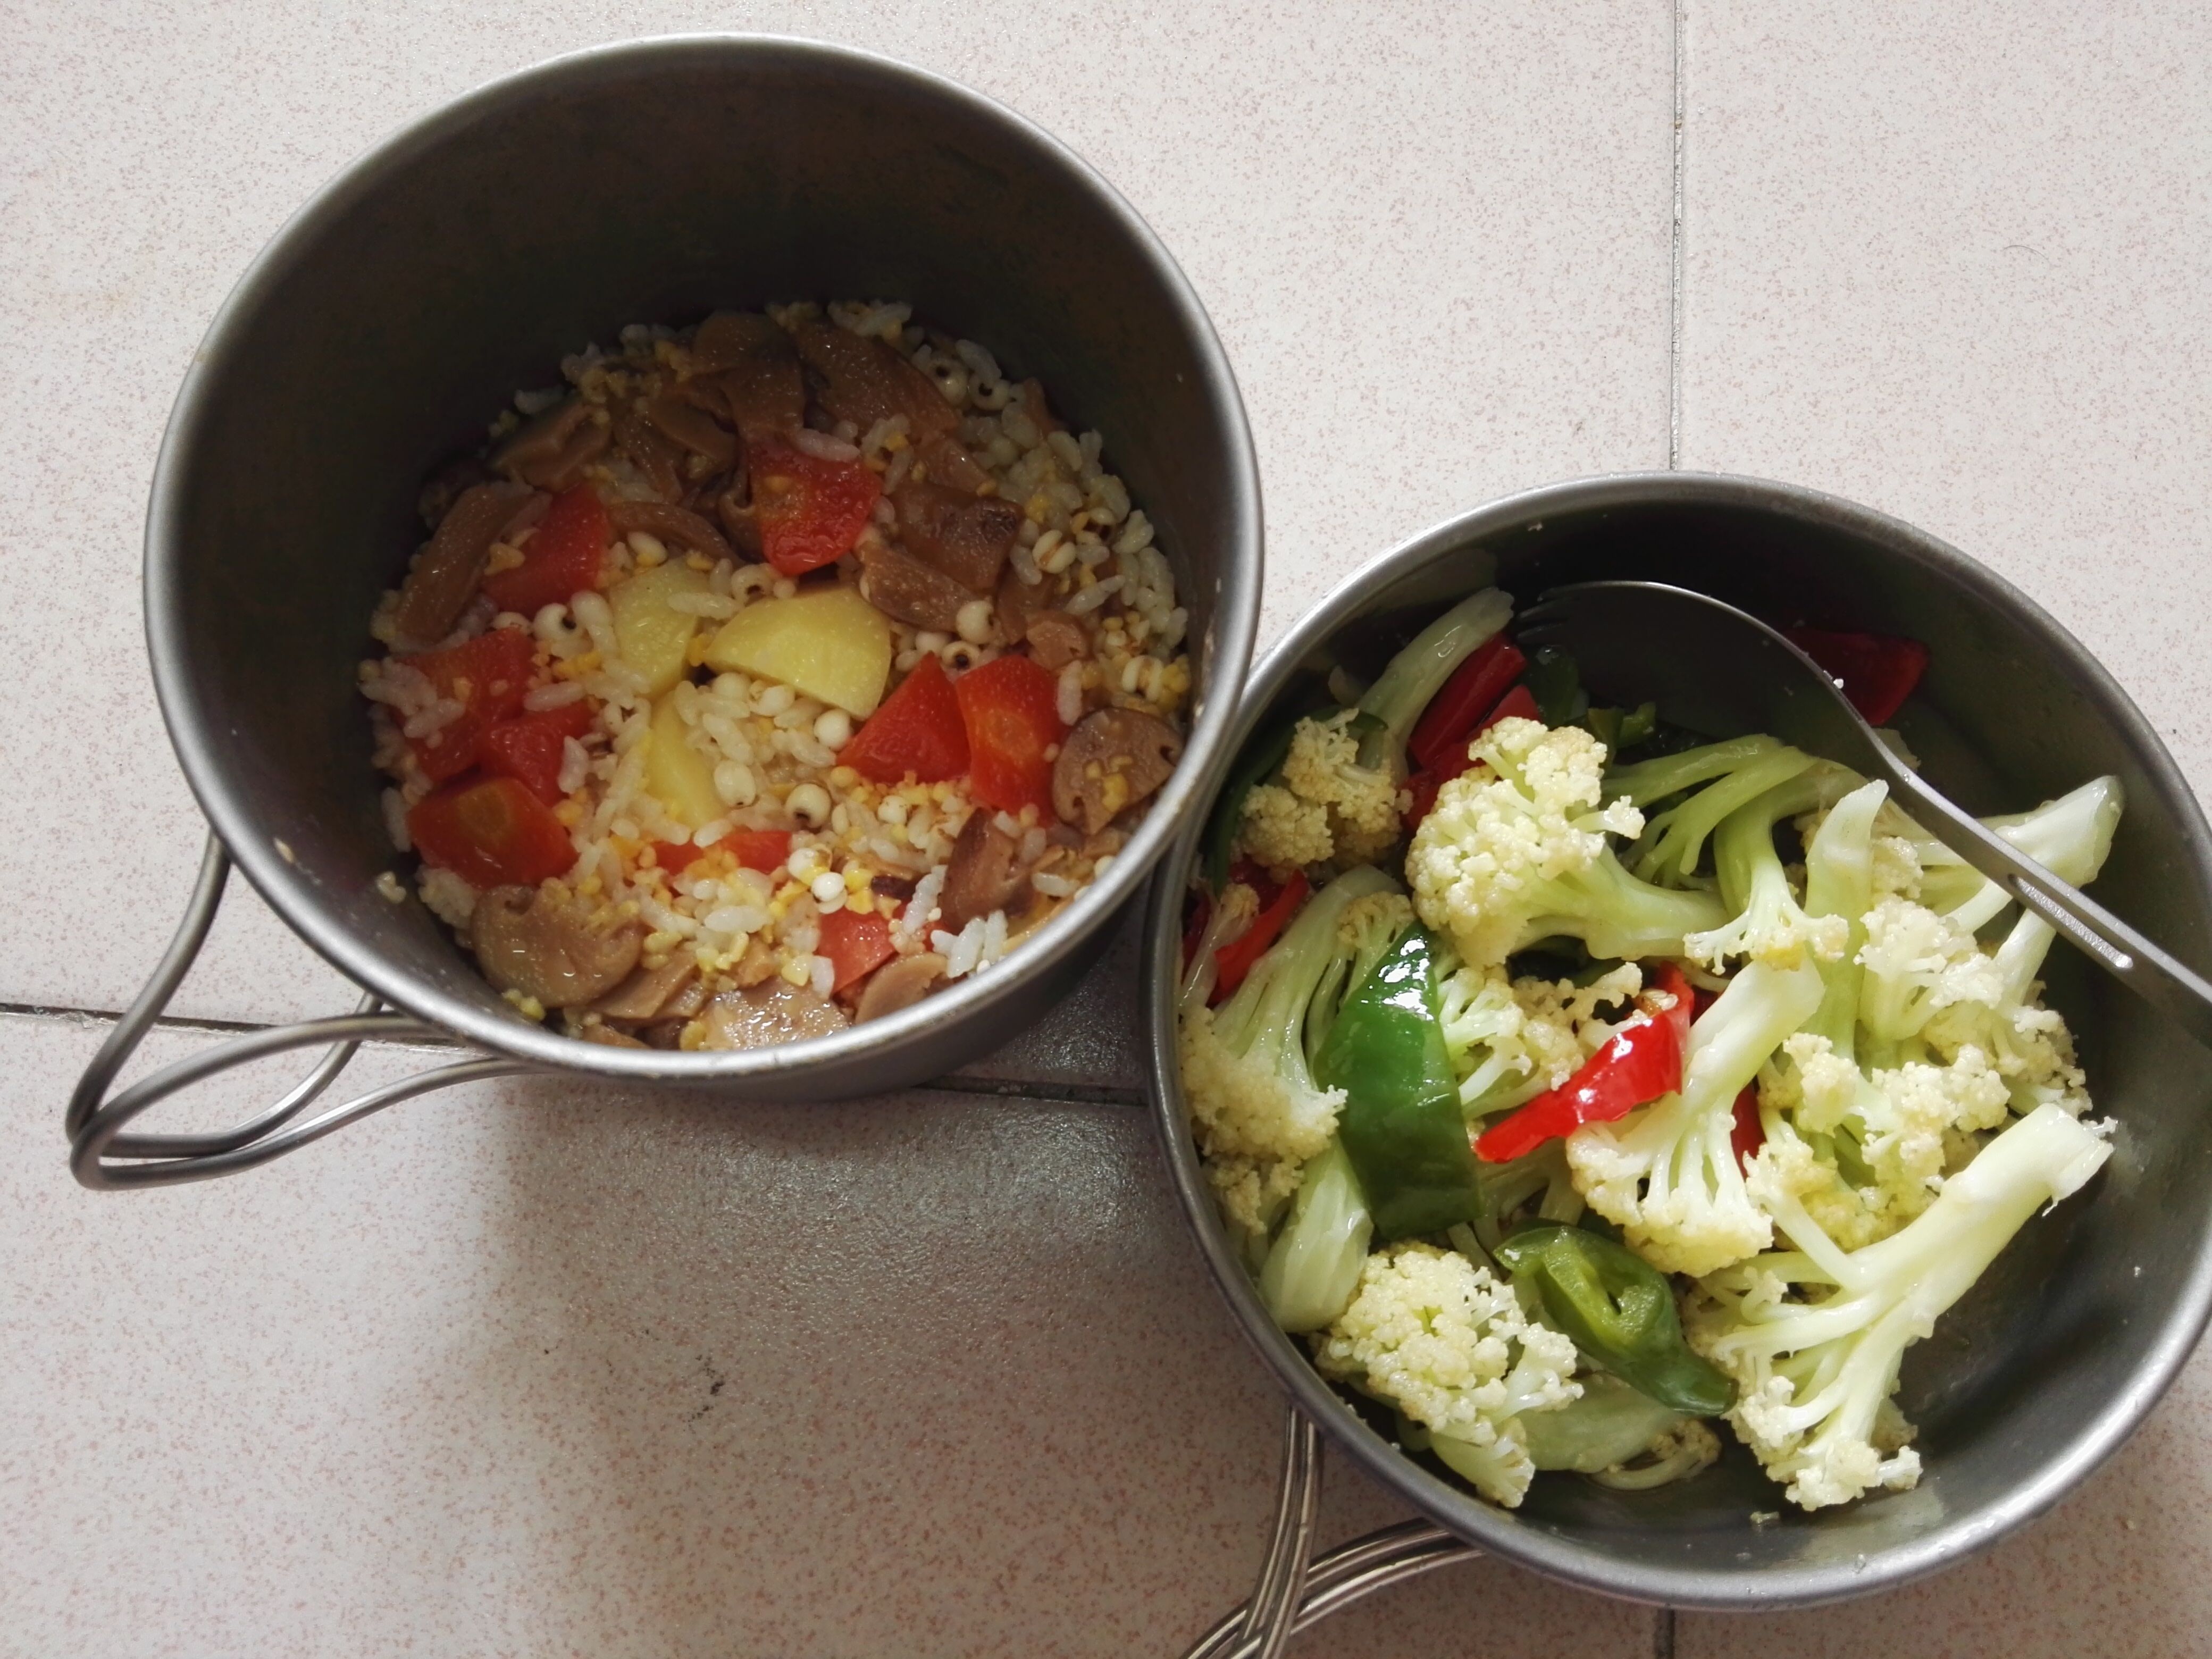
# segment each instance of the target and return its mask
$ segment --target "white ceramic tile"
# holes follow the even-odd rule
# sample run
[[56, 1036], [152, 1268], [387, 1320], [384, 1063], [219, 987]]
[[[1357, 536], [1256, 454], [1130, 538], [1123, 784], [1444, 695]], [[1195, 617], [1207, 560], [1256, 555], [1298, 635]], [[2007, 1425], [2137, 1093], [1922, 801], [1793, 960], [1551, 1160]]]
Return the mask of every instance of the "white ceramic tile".
[[2205, 1427], [2212, 1401], [2212, 1352], [2201, 1351], [2130, 1443], [2052, 1514], [1973, 1562], [1926, 1583], [1860, 1602], [1776, 1617], [1678, 1614], [1677, 1659], [1857, 1659], [1874, 1653], [1911, 1659], [1963, 1659], [2002, 1652], [2009, 1659], [2069, 1659], [2093, 1652], [2106, 1659], [2172, 1659], [2207, 1651], [2212, 1624], [2212, 1433]]
[[[86, 1024], [0, 1018], [0, 1652], [14, 1656], [505, 1654], [1171, 1654], [1247, 1593], [1271, 1499], [1279, 1397], [1231, 1328], [1172, 1205], [1146, 1116], [1133, 1109], [1017, 1103], [933, 1091], [830, 1108], [757, 1109], [538, 1084], [412, 1102], [261, 1170], [191, 1188], [118, 1195], [84, 1193], [64, 1173], [58, 1102], [100, 1031]], [[1347, 1655], [1542, 1654], [1634, 1659], [1649, 1651], [1650, 1616], [1486, 1564], [1449, 1570], [1350, 1613], [1300, 1650]], [[1403, 1518], [1373, 1487], [1342, 1468], [1329, 1485], [1328, 1538]], [[410, 1055], [367, 1056], [363, 1079], [393, 1076]], [[161, 1034], [150, 1060], [173, 1059], [186, 1040]]]
[[[255, 250], [335, 169], [387, 131], [485, 78], [597, 41], [689, 29], [779, 29], [872, 46], [965, 80], [1042, 121], [1094, 160], [1164, 234], [1212, 307], [1237, 367], [1259, 435], [1271, 527], [1270, 633], [1358, 562], [1447, 513], [1516, 486], [1661, 459], [1665, 438], [1668, 8], [1562, 0], [1540, 7], [1110, 4], [1065, 11], [1002, 3], [531, 6], [507, 0], [380, 7], [269, 0], [176, 10], [140, 0], [15, 8], [0, 58], [0, 322], [9, 337], [21, 486], [0, 498], [0, 547], [39, 580], [0, 613], [0, 700], [9, 714], [11, 787], [0, 796], [0, 882], [58, 896], [17, 917], [0, 1003], [114, 1009], [135, 990], [190, 882], [200, 831], [157, 720], [144, 670], [136, 597], [140, 518], [155, 451], [176, 381], [210, 314]], [[321, 1012], [348, 1000], [344, 987], [242, 893], [179, 1012], [249, 1020]]]
[[1841, 493], [1923, 525], [2014, 580], [2095, 650], [2144, 708], [2201, 792], [2212, 786], [2212, 676], [2202, 645], [2212, 630], [2212, 591], [2200, 577], [2212, 522], [2212, 339], [2204, 276], [2212, 255], [2212, 10], [2185, 3], [1908, 6], [1693, 0], [1687, 9], [1682, 465], [1775, 476]]

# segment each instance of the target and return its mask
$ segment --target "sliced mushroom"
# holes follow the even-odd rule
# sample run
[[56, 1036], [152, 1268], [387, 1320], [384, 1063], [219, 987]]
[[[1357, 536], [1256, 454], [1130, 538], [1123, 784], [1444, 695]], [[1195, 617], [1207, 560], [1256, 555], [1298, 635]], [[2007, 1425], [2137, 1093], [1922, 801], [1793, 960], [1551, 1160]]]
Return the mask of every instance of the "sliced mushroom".
[[863, 537], [860, 550], [861, 566], [860, 592], [876, 609], [896, 620], [949, 634], [957, 632], [959, 610], [979, 597], [939, 571], [876, 536]]
[[763, 554], [757, 516], [750, 501], [749, 483], [742, 472], [712, 500], [714, 513], [732, 546], [744, 560], [758, 561]]
[[463, 491], [447, 513], [403, 582], [394, 622], [402, 645], [420, 648], [432, 646], [445, 638], [478, 589], [493, 543], [532, 493], [524, 485], [510, 483], [480, 483]]
[[417, 510], [425, 525], [434, 530], [441, 523], [459, 495], [471, 486], [491, 481], [493, 476], [479, 459], [465, 456], [442, 467], [427, 481], [417, 495]]
[[1056, 673], [1069, 663], [1086, 656], [1090, 650], [1089, 636], [1081, 623], [1066, 611], [1054, 609], [1038, 613], [1027, 619], [1024, 635], [1034, 659], [1042, 667]]
[[799, 357], [791, 337], [765, 315], [756, 313], [722, 312], [711, 316], [700, 326], [690, 349], [695, 374], [710, 375], [732, 420], [741, 434], [750, 435], [787, 430], [804, 423], [805, 387]]
[[931, 952], [893, 959], [874, 971], [866, 981], [855, 1006], [854, 1018], [856, 1024], [896, 1012], [919, 1001], [942, 975], [947, 964], [945, 957]]
[[494, 468], [536, 488], [557, 492], [580, 483], [585, 468], [605, 451], [611, 438], [607, 426], [582, 398], [573, 397], [532, 418], [515, 432], [492, 457]]
[[747, 989], [721, 992], [712, 998], [701, 1018], [704, 1024], [703, 1048], [740, 1049], [766, 1047], [826, 1035], [845, 1028], [850, 1023], [841, 1010], [808, 988], [794, 987], [778, 975]]
[[1180, 735], [1157, 717], [1132, 709], [1103, 708], [1084, 718], [1066, 738], [1054, 769], [1053, 796], [1055, 811], [1062, 819], [1095, 836], [1121, 811], [1157, 791], [1170, 775], [1183, 746]]
[[1028, 619], [1045, 607], [1048, 602], [1044, 585], [1024, 583], [1011, 562], [999, 581], [994, 598], [994, 612], [996, 624], [1005, 641], [1010, 644], [1019, 643], [1024, 636]]
[[994, 812], [981, 807], [972, 812], [953, 847], [939, 901], [941, 928], [957, 934], [972, 920], [1002, 909], [1012, 915], [1028, 897], [1030, 877], [1020, 858], [1019, 842], [997, 826]]
[[630, 1034], [601, 1024], [595, 1023], [586, 1026], [578, 1034], [582, 1041], [608, 1046], [637, 1048], [645, 1048], [650, 1046]]
[[703, 997], [688, 1009], [672, 1006], [684, 991], [698, 989], [696, 957], [686, 951], [672, 956], [659, 968], [637, 967], [616, 989], [592, 1004], [592, 1011], [610, 1018], [634, 1021], [696, 1015]]
[[633, 405], [618, 403], [612, 411], [612, 434], [615, 448], [627, 457], [658, 495], [665, 498], [678, 495], [683, 487], [682, 465], [686, 451], [648, 423]]
[[736, 557], [730, 543], [703, 517], [685, 508], [660, 502], [623, 501], [608, 504], [610, 525], [617, 534], [625, 535], [635, 530], [644, 532], [718, 560]]
[[1023, 510], [1014, 503], [995, 497], [980, 496], [933, 481], [902, 483], [892, 495], [898, 516], [901, 538], [912, 554], [976, 592], [989, 592], [998, 583], [1023, 521]]
[[618, 986], [637, 963], [645, 930], [636, 921], [595, 926], [593, 904], [557, 894], [555, 890], [510, 885], [491, 889], [478, 899], [471, 920], [471, 941], [486, 978], [501, 990], [514, 989], [550, 1008], [572, 1007], [592, 1001]]
[[708, 461], [716, 471], [731, 466], [737, 454], [738, 443], [738, 436], [696, 406], [674, 394], [664, 394], [645, 400], [641, 417], [660, 434]]
[[835, 421], [848, 421], [863, 434], [880, 420], [903, 414], [908, 419], [909, 437], [928, 478], [972, 495], [991, 479], [957, 441], [959, 415], [928, 377], [881, 339], [860, 336], [830, 324], [813, 321], [801, 323], [793, 331], [799, 355], [813, 374], [819, 406]]

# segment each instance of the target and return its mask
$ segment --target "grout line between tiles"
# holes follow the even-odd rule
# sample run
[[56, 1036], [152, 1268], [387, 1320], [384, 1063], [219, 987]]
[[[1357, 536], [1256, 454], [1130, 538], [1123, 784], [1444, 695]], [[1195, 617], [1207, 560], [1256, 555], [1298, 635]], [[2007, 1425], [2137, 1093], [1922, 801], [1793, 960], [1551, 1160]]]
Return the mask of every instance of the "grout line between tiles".
[[[914, 1085], [915, 1089], [1049, 1103], [1142, 1108], [1148, 1102], [1141, 1090], [1058, 1083], [1048, 1079], [969, 1079], [955, 1073]], [[52, 1019], [82, 1025], [112, 1024], [121, 1017], [118, 1011], [65, 1006], [0, 1001], [0, 1017]], [[274, 1024], [164, 1016], [155, 1021], [150, 1030], [228, 1037], [267, 1030]], [[364, 1047], [409, 1050], [431, 1050], [459, 1046], [432, 1041], [406, 1042], [374, 1041]]]
[[1676, 1611], [1670, 1607], [1661, 1607], [1654, 1610], [1654, 1659], [1676, 1659]]
[[1672, 13], [1673, 96], [1671, 222], [1669, 276], [1668, 415], [1668, 467], [1679, 470], [1680, 459], [1685, 251], [1684, 246], [1684, 156], [1686, 114], [1685, 48], [1686, 0], [1677, 0]]

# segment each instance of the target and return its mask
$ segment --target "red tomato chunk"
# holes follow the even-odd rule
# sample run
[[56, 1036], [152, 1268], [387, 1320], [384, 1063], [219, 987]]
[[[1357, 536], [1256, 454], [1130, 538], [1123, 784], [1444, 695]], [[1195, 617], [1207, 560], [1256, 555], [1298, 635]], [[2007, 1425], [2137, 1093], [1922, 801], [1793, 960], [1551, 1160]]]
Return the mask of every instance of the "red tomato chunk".
[[549, 604], [565, 604], [577, 592], [597, 588], [611, 531], [608, 513], [594, 490], [586, 484], [557, 495], [523, 550], [525, 561], [519, 566], [485, 576], [482, 589], [501, 610], [530, 616]]
[[842, 990], [875, 969], [896, 953], [888, 921], [878, 915], [843, 908], [821, 917], [817, 952], [832, 963], [835, 976], [832, 990]]
[[508, 884], [533, 885], [569, 870], [576, 858], [568, 834], [550, 809], [520, 781], [510, 777], [494, 777], [451, 785], [428, 796], [408, 812], [408, 828], [416, 847], [427, 865], [450, 870], [480, 890]]
[[981, 804], [1016, 814], [1024, 806], [1034, 806], [1043, 819], [1052, 817], [1052, 773], [1057, 747], [1068, 731], [1059, 717], [1057, 678], [1028, 657], [1009, 655], [983, 664], [962, 677], [954, 687], [968, 737], [971, 793]]
[[832, 562], [851, 550], [869, 521], [882, 490], [879, 477], [859, 460], [842, 461], [818, 458], [775, 439], [748, 446], [747, 463], [764, 558], [782, 574], [796, 576]]
[[524, 783], [541, 800], [550, 805], [563, 799], [558, 779], [564, 760], [566, 739], [580, 738], [592, 728], [594, 716], [587, 702], [581, 699], [562, 707], [498, 722], [483, 732], [477, 755], [483, 769], [491, 775], [512, 777]]
[[924, 783], [950, 780], [968, 771], [970, 763], [969, 742], [960, 702], [937, 656], [926, 654], [839, 753], [838, 761], [874, 781], [895, 785], [909, 775]]
[[520, 710], [532, 671], [532, 642], [529, 635], [519, 629], [495, 629], [459, 646], [398, 659], [428, 677], [441, 698], [452, 698], [464, 706], [460, 715], [436, 732], [411, 742], [414, 752], [426, 775], [439, 783], [457, 776], [477, 763], [481, 740], [493, 725]]

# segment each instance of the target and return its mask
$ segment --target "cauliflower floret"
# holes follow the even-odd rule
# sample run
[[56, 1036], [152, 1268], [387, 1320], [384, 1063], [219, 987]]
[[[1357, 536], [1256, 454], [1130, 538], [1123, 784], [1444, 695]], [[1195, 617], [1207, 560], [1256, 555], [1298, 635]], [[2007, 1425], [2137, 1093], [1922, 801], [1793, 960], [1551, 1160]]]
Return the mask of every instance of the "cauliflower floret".
[[1334, 854], [1334, 844], [1326, 808], [1277, 785], [1261, 784], [1251, 789], [1246, 798], [1239, 834], [1242, 848], [1261, 864], [1278, 872], [1328, 860]]
[[1498, 723], [1473, 748], [1474, 769], [1442, 786], [1435, 806], [1414, 835], [1406, 868], [1419, 913], [1429, 927], [1449, 933], [1467, 965], [1486, 969], [1538, 939], [1562, 933], [1582, 937], [1595, 956], [1627, 957], [1680, 954], [1683, 934], [1719, 926], [1728, 918], [1710, 894], [1666, 890], [1637, 880], [1620, 867], [1606, 836], [1639, 833], [1642, 814], [1625, 799], [1601, 807], [1605, 747], [1586, 731], [1510, 718]]
[[[1954, 1056], [1971, 1047], [1985, 1052], [2010, 1097], [2013, 1110], [2022, 1116], [2046, 1101], [2079, 1118], [2091, 1109], [2085, 1076], [2076, 1062], [2072, 1036], [2061, 1013], [2032, 1000], [1994, 1006], [1962, 1002], [1936, 1011], [1922, 1031], [1923, 1039], [1939, 1054]], [[2031, 1000], [2040, 987], [2030, 986]]]
[[1309, 718], [1297, 722], [1282, 769], [1283, 783], [1293, 796], [1324, 809], [1336, 856], [1343, 863], [1370, 862], [1394, 844], [1399, 835], [1401, 809], [1400, 781], [1387, 764], [1378, 769], [1360, 764], [1358, 739], [1350, 729], [1357, 711], [1345, 710], [1327, 718]]
[[1642, 989], [1641, 969], [1628, 962], [1583, 986], [1528, 977], [1510, 981], [1502, 966], [1458, 969], [1439, 986], [1439, 1018], [1464, 1104], [1486, 1112], [1504, 1109], [1563, 1084], [1613, 1035], [1613, 1024], [1598, 1012], [1633, 1000]]
[[1571, 1377], [1577, 1357], [1570, 1339], [1527, 1318], [1511, 1288], [1455, 1252], [1411, 1243], [1369, 1256], [1351, 1306], [1316, 1341], [1316, 1366], [1327, 1376], [1346, 1381], [1392, 1406], [1439, 1438], [1438, 1455], [1475, 1484], [1483, 1495], [1508, 1508], [1520, 1504], [1534, 1471], [1519, 1414], [1563, 1407], [1582, 1392]]
[[1316, 1089], [1285, 1075], [1271, 1050], [1256, 1056], [1236, 1054], [1215, 1035], [1213, 1011], [1200, 1006], [1185, 1012], [1179, 1030], [1179, 1055], [1184, 1087], [1208, 1176], [1231, 1224], [1250, 1235], [1263, 1235], [1285, 1201], [1296, 1193], [1304, 1164], [1325, 1149], [1334, 1133], [1343, 1091]]
[[1860, 1021], [1875, 1038], [1894, 1042], [1917, 1036], [1936, 1011], [1957, 1003], [1996, 1004], [2003, 994], [2003, 980], [1993, 958], [1980, 949], [1973, 935], [1941, 915], [1914, 902], [1892, 895], [1879, 898], [1864, 919], [1865, 941], [1856, 959], [1865, 970], [1860, 1000]]

